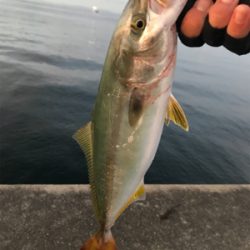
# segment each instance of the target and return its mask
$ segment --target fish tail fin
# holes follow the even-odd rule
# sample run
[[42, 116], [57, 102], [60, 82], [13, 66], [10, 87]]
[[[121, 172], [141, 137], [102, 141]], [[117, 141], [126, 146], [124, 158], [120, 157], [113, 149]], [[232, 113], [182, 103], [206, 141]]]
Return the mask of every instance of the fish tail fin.
[[97, 233], [91, 237], [88, 241], [84, 243], [80, 250], [118, 250], [116, 246], [116, 244], [111, 232], [112, 231], [107, 231], [109, 232], [101, 233]]

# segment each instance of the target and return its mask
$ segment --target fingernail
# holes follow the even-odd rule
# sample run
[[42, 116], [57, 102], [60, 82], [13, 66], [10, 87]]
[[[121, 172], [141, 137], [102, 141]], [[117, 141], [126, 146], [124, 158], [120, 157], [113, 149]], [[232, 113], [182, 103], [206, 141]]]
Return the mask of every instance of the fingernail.
[[235, 23], [238, 24], [242, 24], [246, 21], [248, 14], [248, 12], [246, 11], [237, 11], [235, 14]]
[[227, 4], [231, 4], [235, 2], [235, 0], [221, 0], [221, 2]]
[[204, 12], [208, 11], [208, 10], [210, 6], [210, 1], [206, 0], [200, 0], [196, 1], [196, 2], [194, 6], [196, 9], [202, 12]]

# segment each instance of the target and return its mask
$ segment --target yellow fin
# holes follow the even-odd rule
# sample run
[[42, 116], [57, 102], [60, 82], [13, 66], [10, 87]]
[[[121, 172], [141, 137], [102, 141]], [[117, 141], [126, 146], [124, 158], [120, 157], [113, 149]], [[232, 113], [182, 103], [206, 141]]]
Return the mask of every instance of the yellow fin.
[[92, 124], [90, 121], [88, 124], [76, 131], [77, 132], [73, 135], [73, 139], [77, 142], [84, 153], [87, 161], [89, 172], [92, 172], [93, 168], [93, 145], [92, 132], [91, 128]]
[[111, 233], [111, 231], [107, 232], [100, 232], [91, 237], [81, 248], [80, 250], [117, 250], [117, 247], [114, 239]]
[[116, 218], [117, 220], [123, 212], [134, 202], [140, 200], [145, 200], [146, 196], [144, 182], [143, 180], [138, 186], [136, 189], [136, 191], [130, 196], [128, 200], [120, 210], [117, 215]]
[[93, 201], [95, 211], [97, 216], [99, 217], [97, 201], [95, 189], [95, 184], [94, 180], [95, 180], [94, 176], [93, 149], [93, 144], [92, 127], [92, 123], [90, 122], [83, 127], [76, 131], [77, 132], [73, 135], [73, 139], [77, 142], [84, 153], [87, 161], [89, 180], [91, 188], [92, 199]]
[[175, 124], [179, 126], [186, 131], [189, 131], [189, 126], [188, 121], [184, 112], [181, 106], [173, 95], [170, 95], [167, 111], [166, 120], [166, 125], [169, 125], [170, 121], [174, 122]]

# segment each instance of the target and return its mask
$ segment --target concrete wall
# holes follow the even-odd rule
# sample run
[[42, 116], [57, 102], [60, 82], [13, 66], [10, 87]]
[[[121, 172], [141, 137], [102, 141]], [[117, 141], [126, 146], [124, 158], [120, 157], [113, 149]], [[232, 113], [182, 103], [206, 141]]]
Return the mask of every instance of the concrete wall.
[[[113, 228], [113, 232], [120, 250], [223, 250], [250, 250], [250, 185], [240, 186], [192, 186], [154, 185], [146, 187], [147, 197], [146, 201], [135, 203], [124, 213]], [[59, 250], [79, 249], [82, 244], [98, 227], [93, 215], [88, 187], [84, 186], [0, 186], [0, 250]]]

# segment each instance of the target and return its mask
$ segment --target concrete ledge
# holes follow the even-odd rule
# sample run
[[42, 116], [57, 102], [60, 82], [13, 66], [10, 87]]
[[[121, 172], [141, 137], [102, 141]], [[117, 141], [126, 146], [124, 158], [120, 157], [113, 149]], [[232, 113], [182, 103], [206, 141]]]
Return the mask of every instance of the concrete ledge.
[[[228, 186], [180, 185], [153, 185], [147, 187], [147, 200], [133, 204], [122, 216], [115, 225], [113, 232], [120, 250], [232, 250], [250, 250], [250, 185]], [[60, 186], [46, 185], [42, 186], [32, 185], [4, 185], [0, 187], [0, 250], [58, 250], [79, 249], [85, 239], [98, 228], [93, 215], [88, 186], [81, 185], [71, 186]]]

